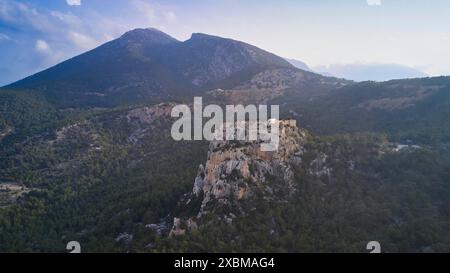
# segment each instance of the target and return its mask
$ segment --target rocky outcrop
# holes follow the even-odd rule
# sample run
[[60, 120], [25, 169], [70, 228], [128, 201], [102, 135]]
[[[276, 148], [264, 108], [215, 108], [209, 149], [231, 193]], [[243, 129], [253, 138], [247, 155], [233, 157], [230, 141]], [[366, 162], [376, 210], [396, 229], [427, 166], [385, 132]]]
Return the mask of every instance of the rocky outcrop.
[[160, 124], [170, 120], [172, 108], [177, 104], [174, 103], [161, 103], [153, 106], [136, 108], [128, 111], [125, 115], [122, 116], [126, 121], [127, 124], [132, 126], [132, 130], [129, 135], [128, 142], [136, 144], [147, 135], [151, 131], [159, 126]]
[[[242, 201], [254, 198], [261, 197], [269, 201], [280, 201], [287, 196], [283, 193], [295, 193], [293, 166], [301, 163], [301, 159], [308, 136], [306, 131], [298, 128], [294, 120], [279, 121], [280, 137], [278, 151], [261, 151], [261, 141], [231, 141], [217, 140], [211, 142], [206, 163], [199, 166], [198, 174], [195, 179], [193, 189], [180, 203], [181, 210], [184, 208], [195, 212], [189, 217], [175, 218], [171, 235], [182, 235], [188, 230], [198, 226], [206, 215], [211, 215], [230, 224], [236, 216], [245, 216], [246, 212], [242, 205]], [[198, 205], [197, 209], [191, 207], [194, 203]]]
[[129, 122], [133, 120], [138, 120], [139, 122], [147, 124], [151, 124], [157, 120], [163, 117], [167, 118], [170, 117], [172, 108], [176, 105], [173, 103], [163, 103], [161, 104], [156, 105], [149, 107], [145, 107], [133, 109], [128, 112], [126, 116], [126, 117]]
[[189, 67], [185, 73], [193, 75], [192, 84], [196, 86], [203, 86], [210, 83], [224, 80], [232, 76], [245, 71], [253, 71], [260, 70], [261, 67], [294, 68], [287, 61], [275, 55], [248, 44], [234, 40], [198, 33], [194, 33], [190, 39], [183, 44], [188, 47], [190, 59], [195, 56], [199, 61], [193, 66]]
[[249, 80], [230, 89], [219, 89], [211, 90], [206, 94], [213, 100], [224, 101], [230, 104], [239, 104], [266, 103], [271, 100], [281, 96], [292, 89], [300, 90], [304, 90], [306, 85], [314, 84], [337, 88], [344, 86], [346, 81], [333, 78], [325, 78], [313, 73], [297, 69], [283, 68], [277, 68], [273, 69], [268, 69], [256, 74]]
[[315, 176], [320, 177], [329, 177], [331, 173], [332, 169], [328, 166], [327, 162], [329, 156], [324, 153], [320, 153], [310, 164], [310, 167], [308, 173]]

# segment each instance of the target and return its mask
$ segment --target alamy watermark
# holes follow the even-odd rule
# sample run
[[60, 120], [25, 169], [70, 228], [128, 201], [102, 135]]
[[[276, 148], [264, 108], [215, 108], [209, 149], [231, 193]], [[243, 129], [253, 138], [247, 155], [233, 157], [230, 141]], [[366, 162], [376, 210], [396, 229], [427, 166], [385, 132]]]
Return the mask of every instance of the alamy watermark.
[[[225, 114], [223, 108], [218, 105], [208, 105], [203, 108], [203, 101], [201, 97], [194, 97], [193, 110], [187, 105], [178, 105], [172, 108], [171, 116], [175, 118], [179, 118], [173, 125], [171, 131], [172, 138], [177, 141], [186, 140], [206, 140], [211, 141], [215, 140], [240, 141], [261, 141], [261, 151], [274, 151], [278, 150], [279, 140], [279, 105], [271, 105], [270, 110], [270, 116], [268, 115], [269, 109], [268, 105], [225, 105]], [[204, 122], [205, 118], [210, 120]]]

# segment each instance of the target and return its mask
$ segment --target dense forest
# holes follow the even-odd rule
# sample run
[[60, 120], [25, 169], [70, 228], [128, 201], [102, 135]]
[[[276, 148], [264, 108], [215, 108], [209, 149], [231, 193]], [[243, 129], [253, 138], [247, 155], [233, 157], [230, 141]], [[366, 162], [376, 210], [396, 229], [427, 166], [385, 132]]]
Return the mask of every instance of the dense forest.
[[[64, 112], [50, 111], [32, 115], [38, 134], [31, 138], [17, 138], [12, 146], [7, 137], [2, 141], [0, 181], [20, 185], [23, 191], [15, 201], [3, 200], [0, 204], [0, 252], [64, 252], [66, 243], [73, 240], [80, 241], [85, 252], [190, 252], [219, 251], [232, 252], [364, 252], [367, 241], [379, 240], [385, 252], [416, 252], [449, 251], [450, 205], [450, 152], [445, 143], [421, 144], [420, 148], [394, 149], [395, 144], [388, 135], [375, 133], [338, 134], [311, 137], [301, 164], [295, 169], [295, 181], [298, 191], [286, 202], [278, 203], [268, 202], [262, 197], [246, 204], [250, 212], [246, 217], [236, 219], [232, 224], [216, 223], [179, 237], [167, 237], [167, 229], [159, 233], [147, 225], [154, 224], [170, 226], [176, 204], [185, 193], [191, 190], [198, 166], [206, 159], [208, 142], [175, 142], [170, 137], [170, 119], [163, 117], [149, 124], [127, 118], [128, 109], [97, 110], [81, 115], [75, 112]], [[321, 153], [327, 154], [332, 175], [319, 177], [310, 173], [314, 158]], [[43, 103], [28, 99], [4, 105], [27, 104], [33, 105]], [[14, 118], [29, 119], [27, 112], [6, 118], [7, 125]], [[53, 125], [36, 126], [47, 121]], [[20, 123], [14, 122], [19, 129]]]
[[[371, 82], [355, 83], [322, 77], [312, 73], [277, 69], [263, 74], [262, 80], [248, 84], [251, 92], [286, 86], [275, 97], [248, 96], [248, 103], [280, 104], [281, 118], [293, 118], [312, 135], [305, 147], [301, 164], [295, 166], [295, 194], [286, 194], [283, 202], [268, 202], [264, 195], [256, 195], [254, 199], [242, 202], [248, 212], [245, 217], [238, 217], [232, 223], [212, 222], [182, 236], [168, 236], [180, 199], [192, 190], [199, 166], [207, 160], [209, 143], [201, 141], [191, 142], [176, 142], [170, 136], [171, 119], [166, 106], [143, 100], [139, 106], [126, 104], [116, 107], [62, 108], [46, 92], [0, 89], [0, 252], [64, 252], [67, 241], [80, 241], [84, 252], [220, 252], [365, 252], [365, 244], [370, 241], [380, 241], [385, 252], [450, 252], [450, 142], [450, 85], [447, 77], [394, 81], [379, 83]], [[223, 90], [221, 98], [212, 93], [205, 94], [205, 103], [226, 104], [233, 96]], [[326, 155], [329, 174], [322, 176], [313, 175], [317, 158]], [[273, 183], [283, 184], [277, 177], [272, 177]], [[179, 97], [177, 101], [192, 102]]]
[[[380, 153], [382, 137], [365, 135], [355, 136], [344, 135], [324, 138], [315, 138], [309, 145], [303, 166], [310, 166], [311, 161], [319, 153], [325, 153], [330, 156], [328, 167], [334, 170], [331, 175], [319, 178], [310, 174], [309, 168], [299, 167], [295, 175], [298, 191], [289, 198], [289, 202], [269, 203], [262, 198], [247, 205], [253, 209], [247, 217], [237, 219], [232, 225], [224, 224], [213, 225], [174, 239], [164, 239], [160, 241], [156, 251], [196, 251], [233, 252], [237, 251], [254, 252], [364, 252], [367, 242], [373, 240], [380, 241], [384, 252], [448, 252], [450, 240], [449, 230], [450, 226], [449, 196], [450, 160], [449, 153], [430, 149]], [[352, 166], [347, 165], [350, 159]]]

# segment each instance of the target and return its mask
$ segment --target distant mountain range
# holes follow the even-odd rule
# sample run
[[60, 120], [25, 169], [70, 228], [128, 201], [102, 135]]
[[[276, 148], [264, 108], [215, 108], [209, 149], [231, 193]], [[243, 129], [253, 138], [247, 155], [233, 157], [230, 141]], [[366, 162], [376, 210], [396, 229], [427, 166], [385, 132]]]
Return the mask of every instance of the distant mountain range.
[[360, 64], [333, 64], [326, 66], [316, 66], [311, 68], [304, 62], [299, 60], [286, 58], [286, 60], [296, 67], [303, 70], [318, 73], [325, 76], [341, 78], [356, 81], [386, 81], [396, 79], [419, 78], [428, 77], [429, 75], [417, 69], [406, 66], [395, 64], [376, 63]]
[[[290, 70], [295, 75], [311, 72], [310, 78], [317, 82], [332, 82], [334, 77], [358, 81], [369, 80], [381, 81], [396, 78], [408, 78], [423, 77], [427, 75], [416, 70], [396, 65], [334, 65], [312, 69], [302, 61], [291, 59], [285, 59], [246, 43], [238, 41], [200, 33], [193, 33], [190, 39], [182, 42], [154, 28], [132, 30], [118, 38], [90, 51], [63, 62], [55, 66], [4, 87], [8, 89], [21, 90], [30, 90], [44, 97], [51, 103], [59, 107], [112, 107], [122, 105], [130, 105], [143, 102], [159, 102], [189, 98], [196, 94], [202, 94], [215, 89], [232, 89], [238, 86], [248, 84], [255, 75], [275, 69], [285, 69], [283, 74]], [[321, 72], [324, 77], [313, 73]]]
[[333, 76], [350, 80], [359, 81], [386, 81], [395, 79], [418, 78], [428, 77], [427, 74], [417, 69], [397, 64], [381, 64], [374, 63], [370, 64], [334, 64], [327, 66], [320, 66], [312, 68], [318, 73], [329, 76]]

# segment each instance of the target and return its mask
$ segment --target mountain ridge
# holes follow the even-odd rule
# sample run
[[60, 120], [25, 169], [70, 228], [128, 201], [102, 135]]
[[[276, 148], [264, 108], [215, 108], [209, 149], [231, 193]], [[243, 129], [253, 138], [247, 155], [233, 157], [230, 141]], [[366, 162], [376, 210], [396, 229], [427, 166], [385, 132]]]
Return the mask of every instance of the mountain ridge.
[[4, 87], [8, 89], [24, 89], [35, 90], [44, 94], [56, 103], [66, 106], [116, 106], [125, 102], [132, 103], [147, 101], [167, 100], [171, 98], [205, 91], [215, 84], [224, 82], [235, 77], [242, 77], [247, 78], [265, 69], [282, 67], [293, 68], [287, 61], [271, 53], [246, 43], [238, 41], [205, 34], [195, 33], [187, 40], [182, 42], [156, 29], [136, 29], [126, 33], [119, 38], [106, 43], [90, 51], [86, 52], [38, 73]]

